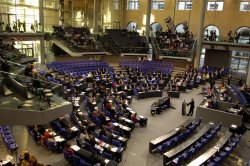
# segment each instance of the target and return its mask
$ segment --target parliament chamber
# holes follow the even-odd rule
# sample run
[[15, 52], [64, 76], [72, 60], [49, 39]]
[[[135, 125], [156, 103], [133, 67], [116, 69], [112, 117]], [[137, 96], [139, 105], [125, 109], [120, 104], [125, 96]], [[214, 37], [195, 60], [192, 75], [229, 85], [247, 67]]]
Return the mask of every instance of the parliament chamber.
[[192, 166], [248, 166], [250, 162], [250, 44], [250, 0], [77, 0], [0, 0], [0, 166], [108, 166], [160, 166], [164, 165], [177, 166], [185, 165]]

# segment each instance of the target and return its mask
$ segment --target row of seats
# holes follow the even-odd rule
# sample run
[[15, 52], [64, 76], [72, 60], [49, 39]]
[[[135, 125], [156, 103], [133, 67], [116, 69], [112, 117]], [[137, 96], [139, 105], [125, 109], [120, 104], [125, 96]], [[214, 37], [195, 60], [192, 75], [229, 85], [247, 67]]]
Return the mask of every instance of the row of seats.
[[68, 152], [65, 151], [63, 152], [65, 160], [69, 161], [71, 164], [71, 165], [76, 166], [93, 166], [87, 162], [83, 159], [75, 155], [71, 156]]
[[13, 151], [17, 149], [18, 147], [14, 138], [13, 137], [9, 126], [0, 126], [0, 132], [2, 136], [4, 142], [8, 150]]
[[227, 75], [229, 72], [229, 68], [221, 68], [209, 66], [203, 66], [199, 68], [198, 71], [209, 72], [209, 73], [217, 71], [221, 71], [222, 76], [223, 75]]
[[187, 139], [187, 137], [191, 134], [200, 126], [201, 120], [200, 118], [199, 120], [195, 122], [191, 125], [186, 128], [187, 130], [183, 132], [169, 140], [165, 140], [167, 141], [163, 142], [163, 144], [158, 146], [157, 149], [160, 153], [164, 153], [167, 149], [169, 149], [182, 141], [186, 139]]
[[152, 61], [134, 61], [128, 60], [130, 61], [120, 61], [119, 63], [120, 67], [125, 68], [138, 68], [144, 71], [157, 71], [168, 72], [166, 73], [171, 74], [173, 70], [174, 67], [173, 64], [167, 63], [169, 62]]
[[221, 150], [214, 156], [213, 157], [207, 164], [207, 166], [216, 166], [220, 164], [221, 164], [221, 163], [232, 151], [237, 145], [240, 141], [241, 137], [233, 137], [235, 138], [231, 138], [229, 142], [227, 142], [222, 149], [223, 150]]
[[234, 91], [234, 93], [235, 91], [239, 100], [240, 104], [245, 105], [249, 104], [248, 103], [247, 99], [246, 98], [242, 93], [239, 88], [235, 85], [231, 85], [231, 86]]
[[[36, 144], [40, 144], [49, 150], [53, 152], [60, 152], [61, 154], [65, 141], [66, 140], [61, 137], [59, 138], [63, 139], [61, 143], [55, 141], [55, 143], [53, 140], [53, 142], [47, 140], [44, 135], [35, 130], [34, 126], [27, 126], [28, 131], [31, 136], [36, 143]], [[44, 131], [49, 129], [47, 129], [43, 128]], [[54, 135], [54, 137], [58, 136], [59, 135]], [[52, 139], [54, 140], [54, 138]]]
[[192, 146], [182, 153], [177, 156], [173, 161], [175, 163], [178, 165], [179, 165], [184, 161], [186, 160], [193, 155], [203, 148], [217, 133], [221, 128], [222, 125], [221, 124], [216, 126], [210, 131], [209, 131], [194, 144], [194, 146]]
[[113, 71], [114, 71], [114, 68], [109, 66], [106, 62], [100, 61], [93, 61], [88, 60], [84, 61], [76, 62], [76, 64], [72, 64], [72, 62], [66, 63], [68, 62], [60, 62], [62, 63], [56, 62], [58, 63], [53, 62], [47, 65], [48, 68], [65, 74], [67, 75], [76, 76], [80, 76], [89, 74], [89, 72], [94, 72], [97, 70], [102, 70], [108, 68], [108, 70]]
[[67, 140], [71, 139], [73, 136], [70, 131], [69, 131], [67, 127], [61, 125], [59, 121], [57, 120], [58, 119], [54, 120], [50, 122], [50, 127], [51, 125], [52, 129], [59, 133], [61, 136]]
[[[83, 144], [77, 136], [76, 138], [76, 142], [78, 146], [83, 148], [88, 151], [96, 154], [107, 159], [112, 160], [119, 160], [114, 156], [116, 155], [111, 154], [111, 152], [106, 151], [102, 151], [95, 146], [91, 145], [90, 143], [86, 141]], [[113, 146], [113, 147], [117, 147], [118, 149], [122, 151], [123, 149], [121, 142], [114, 137], [115, 138], [111, 139], [106, 136], [98, 134], [94, 134], [95, 138], [98, 139], [98, 140]], [[120, 135], [119, 132], [111, 132], [114, 134], [114, 133], [118, 136]], [[76, 122], [76, 119], [71, 119], [77, 124], [80, 122]]]

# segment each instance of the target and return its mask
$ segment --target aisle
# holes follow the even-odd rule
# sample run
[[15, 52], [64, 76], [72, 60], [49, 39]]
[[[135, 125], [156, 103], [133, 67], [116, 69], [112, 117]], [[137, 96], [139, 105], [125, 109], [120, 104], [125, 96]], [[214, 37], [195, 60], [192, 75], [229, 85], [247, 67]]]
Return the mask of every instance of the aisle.
[[[140, 114], [148, 118], [148, 124], [146, 128], [135, 128], [128, 143], [128, 147], [124, 153], [122, 162], [118, 165], [125, 166], [161, 166], [163, 161], [162, 155], [158, 154], [152, 154], [148, 152], [149, 141], [150, 141], [164, 134], [178, 126], [189, 118], [181, 115], [181, 104], [183, 100], [189, 103], [192, 97], [193, 97], [195, 101], [195, 106], [199, 105], [204, 98], [199, 94], [201, 91], [201, 86], [195, 90], [195, 87], [192, 91], [188, 91], [185, 93], [181, 93], [181, 94], [179, 99], [171, 99], [171, 105], [177, 109], [168, 109], [159, 115], [151, 116], [150, 109], [151, 104], [160, 98], [153, 98], [138, 100], [134, 99], [131, 107]], [[195, 111], [193, 116], [195, 118]], [[166, 96], [166, 93], [163, 94]], [[186, 108], [189, 110], [189, 107]]]

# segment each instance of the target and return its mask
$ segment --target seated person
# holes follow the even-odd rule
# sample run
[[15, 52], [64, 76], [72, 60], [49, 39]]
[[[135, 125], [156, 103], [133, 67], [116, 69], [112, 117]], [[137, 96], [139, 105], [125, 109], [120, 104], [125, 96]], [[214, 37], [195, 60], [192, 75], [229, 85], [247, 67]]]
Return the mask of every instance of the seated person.
[[65, 148], [64, 146], [64, 151], [68, 153], [70, 156], [71, 158], [73, 156], [74, 152], [72, 148], [71, 148], [69, 143], [66, 143]]
[[57, 146], [57, 142], [53, 139], [53, 136], [50, 136], [47, 140], [48, 143], [54, 144], [54, 146]]
[[95, 132], [95, 127], [96, 127], [94, 123], [90, 123], [87, 128], [87, 133], [90, 134], [94, 134]]
[[21, 162], [21, 166], [35, 166], [37, 162], [37, 160], [34, 156], [30, 155], [28, 151], [25, 151], [24, 153], [19, 156], [19, 158]]
[[146, 126], [146, 121], [145, 120], [138, 117], [137, 118], [137, 113], [135, 113], [131, 115], [131, 120], [135, 123], [139, 123], [140, 126]]
[[49, 129], [45, 131], [43, 135], [44, 135], [45, 139], [47, 139], [51, 137], [53, 137], [52, 133], [53, 132]]
[[101, 112], [99, 116], [100, 122], [101, 127], [102, 126], [107, 124], [106, 118], [103, 112]]

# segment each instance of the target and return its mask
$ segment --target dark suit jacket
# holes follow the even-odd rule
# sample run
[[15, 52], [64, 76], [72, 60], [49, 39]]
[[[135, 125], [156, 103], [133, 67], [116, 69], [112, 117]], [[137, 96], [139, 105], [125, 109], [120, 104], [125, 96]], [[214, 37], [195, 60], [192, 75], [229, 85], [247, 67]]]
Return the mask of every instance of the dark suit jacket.
[[194, 101], [192, 101], [186, 105], [190, 105], [190, 108], [194, 108], [195, 106], [194, 105]]

